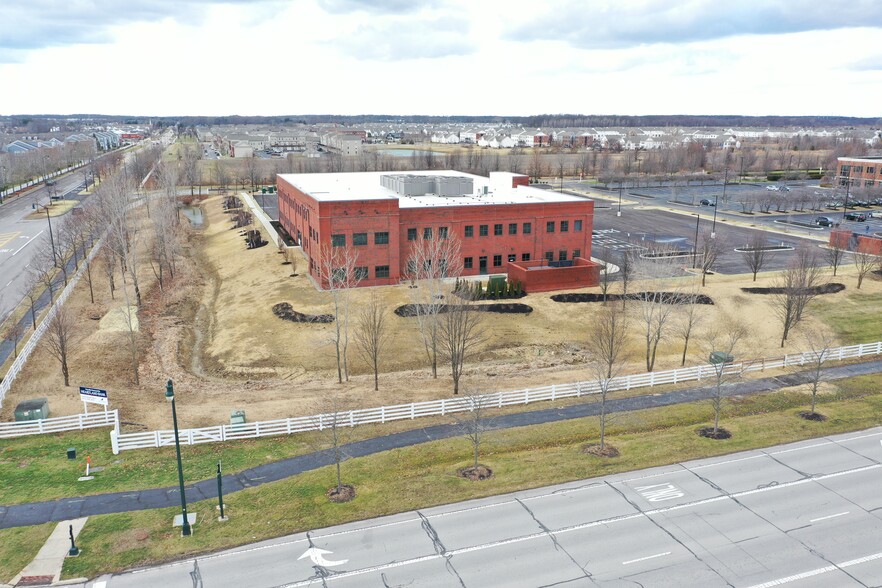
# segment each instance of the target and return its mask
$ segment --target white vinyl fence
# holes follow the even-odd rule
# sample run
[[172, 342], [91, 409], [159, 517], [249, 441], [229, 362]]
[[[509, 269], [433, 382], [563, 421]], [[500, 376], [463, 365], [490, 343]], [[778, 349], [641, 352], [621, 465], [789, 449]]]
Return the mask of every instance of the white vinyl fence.
[[92, 262], [103, 244], [103, 240], [99, 239], [93, 246], [88, 256], [83, 260], [75, 274], [69, 278], [67, 285], [56, 298], [51, 307], [21, 350], [0, 384], [0, 407], [2, 405], [4, 398], [18, 374], [22, 369], [48, 327], [60, 306], [64, 304], [85, 271], [88, 264]]
[[[475, 400], [468, 397], [447, 398], [439, 400], [356, 410], [333, 414], [326, 414], [233, 425], [223, 425], [179, 431], [181, 442], [190, 445], [289, 434], [323, 429], [333, 424], [351, 426], [443, 415], [471, 410], [476, 404], [482, 407], [501, 407], [594, 394], [599, 391], [598, 381], [584, 381], [574, 383], [487, 394]], [[619, 391], [634, 388], [692, 381], [713, 377], [720, 366], [701, 365], [687, 368], [625, 376], [612, 379], [608, 391]], [[111, 434], [114, 454], [124, 450], [161, 447], [174, 444], [174, 433], [171, 429], [134, 433], [120, 433], [115, 429]], [[799, 365], [811, 362], [815, 352], [805, 352], [768, 360], [764, 359], [728, 364], [723, 368], [726, 375]], [[831, 349], [825, 354], [824, 361], [834, 361], [865, 356], [882, 354], [882, 341]]]
[[92, 428], [111, 426], [115, 429], [119, 429], [119, 421], [118, 410], [111, 410], [91, 413], [29, 421], [0, 423], [0, 439], [77, 430], [82, 430]]

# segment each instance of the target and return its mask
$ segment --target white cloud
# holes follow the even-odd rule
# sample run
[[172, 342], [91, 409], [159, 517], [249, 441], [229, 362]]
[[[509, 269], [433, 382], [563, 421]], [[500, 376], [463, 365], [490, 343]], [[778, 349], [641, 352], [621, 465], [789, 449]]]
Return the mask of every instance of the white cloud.
[[[638, 114], [832, 114], [878, 117], [882, 82], [878, 53], [865, 50], [878, 45], [879, 28], [867, 26], [874, 6], [867, 6], [862, 18], [840, 15], [825, 3], [830, 23], [824, 24], [819, 12], [798, 0], [791, 1], [801, 11], [788, 16], [775, 7], [792, 4], [740, 2], [721, 8], [726, 24], [712, 24], [708, 0], [684, 0], [678, 4], [649, 0], [586, 3], [444, 0], [430, 2], [347, 0], [303, 0], [236, 2], [134, 0], [132, 12], [122, 14], [110, 0], [94, 0], [88, 9], [64, 8], [81, 2], [58, 2], [59, 16], [52, 27], [72, 29], [67, 34], [29, 43], [0, 42], [0, 85], [16, 90], [4, 94], [0, 113], [97, 113], [159, 115], [196, 114], [482, 114], [519, 115], [562, 112]], [[22, 13], [22, 31], [46, 25], [50, 0], [40, 0], [38, 7]], [[758, 25], [770, 15], [785, 19], [771, 28]], [[108, 14], [84, 24], [102, 6]], [[549, 20], [547, 10], [559, 11]]]

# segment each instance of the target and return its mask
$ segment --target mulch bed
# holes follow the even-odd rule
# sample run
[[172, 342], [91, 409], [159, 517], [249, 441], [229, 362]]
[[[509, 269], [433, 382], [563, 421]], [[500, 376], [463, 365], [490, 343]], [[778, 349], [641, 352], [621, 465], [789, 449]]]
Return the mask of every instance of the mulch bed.
[[[846, 289], [846, 285], [839, 283], [828, 283], [811, 288], [811, 294], [818, 295], [838, 293]], [[787, 289], [779, 287], [744, 287], [740, 289], [746, 293], [766, 295], [775, 294], [777, 295], [785, 293]]]
[[620, 454], [619, 450], [612, 446], [606, 444], [602, 450], [599, 444], [587, 444], [582, 446], [582, 451], [583, 453], [595, 455], [600, 457], [613, 458], [618, 457]]
[[304, 314], [294, 310], [288, 302], [275, 304], [272, 308], [272, 312], [281, 319], [299, 323], [330, 323], [334, 321], [333, 315], [326, 314], [316, 315], [312, 315]]
[[822, 422], [826, 421], [828, 417], [822, 414], [816, 412], [806, 411], [801, 411], [796, 414], [802, 418], [806, 420], [818, 422]]
[[[626, 295], [618, 294], [606, 294], [606, 301], [621, 301], [624, 297], [628, 300], [642, 301], [648, 297], [662, 303], [671, 304], [688, 304], [690, 301], [690, 296], [671, 292], [663, 292], [657, 293], [650, 291], [645, 292], [631, 293]], [[603, 302], [604, 298], [602, 294], [592, 293], [570, 293], [566, 294], [551, 295], [551, 300], [556, 302], [569, 303]], [[708, 305], [714, 305], [713, 299], [706, 295], [701, 294], [693, 296], [692, 298], [696, 304]], [[657, 294], [661, 295], [656, 299], [653, 297]]]
[[[477, 304], [472, 307], [475, 311], [510, 314], [530, 314], [534, 309], [528, 305], [520, 303], [493, 303], [491, 304]], [[417, 316], [417, 306], [412, 304], [405, 304], [395, 309], [395, 314], [401, 317], [412, 317]], [[449, 305], [442, 305], [439, 310], [439, 315], [448, 312], [450, 307]]]
[[723, 428], [718, 428], [716, 434], [713, 427], [703, 427], [697, 430], [697, 434], [702, 437], [719, 440], [727, 439], [732, 436], [730, 432]]
[[477, 467], [473, 466], [460, 469], [457, 472], [459, 476], [474, 481], [480, 481], [488, 479], [492, 476], [492, 469], [483, 465], [478, 465]]
[[342, 503], [352, 501], [356, 496], [355, 488], [351, 485], [343, 484], [339, 489], [335, 486], [329, 489], [326, 494], [330, 501], [337, 503]]

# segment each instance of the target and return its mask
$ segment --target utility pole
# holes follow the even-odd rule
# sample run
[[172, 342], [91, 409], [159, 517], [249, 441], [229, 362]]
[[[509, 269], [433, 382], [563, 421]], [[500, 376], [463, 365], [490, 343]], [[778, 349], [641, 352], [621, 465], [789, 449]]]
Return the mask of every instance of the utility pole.
[[[719, 197], [715, 198], [713, 220], [712, 224], [711, 237], [715, 239], [715, 226], [718, 206], [719, 202]], [[728, 168], [726, 168], [724, 176], [723, 193], [723, 203], [727, 202], [725, 196], [727, 183], [728, 173]]]
[[693, 269], [696, 267], [698, 238], [699, 231], [700, 215], [697, 215], [696, 222], [695, 237], [694, 241], [693, 254], [693, 266], [692, 264]]
[[183, 476], [181, 455], [178, 426], [177, 424], [175, 398], [172, 380], [168, 379], [165, 396], [167, 401], [171, 401], [174, 432], [179, 480], [179, 490], [181, 499], [182, 519], [182, 537], [190, 536], [192, 533], [188, 517]]

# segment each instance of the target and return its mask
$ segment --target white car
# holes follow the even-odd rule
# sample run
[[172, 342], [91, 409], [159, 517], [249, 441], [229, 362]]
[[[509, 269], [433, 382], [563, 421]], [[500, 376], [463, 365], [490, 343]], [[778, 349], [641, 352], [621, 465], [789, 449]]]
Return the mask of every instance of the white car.
[[882, 218], [882, 211], [876, 210], [878, 211], [873, 211], [868, 214], [872, 218]]
[[768, 185], [767, 187], [766, 185], [766, 190], [771, 191], [779, 191], [779, 187], [775, 185]]

